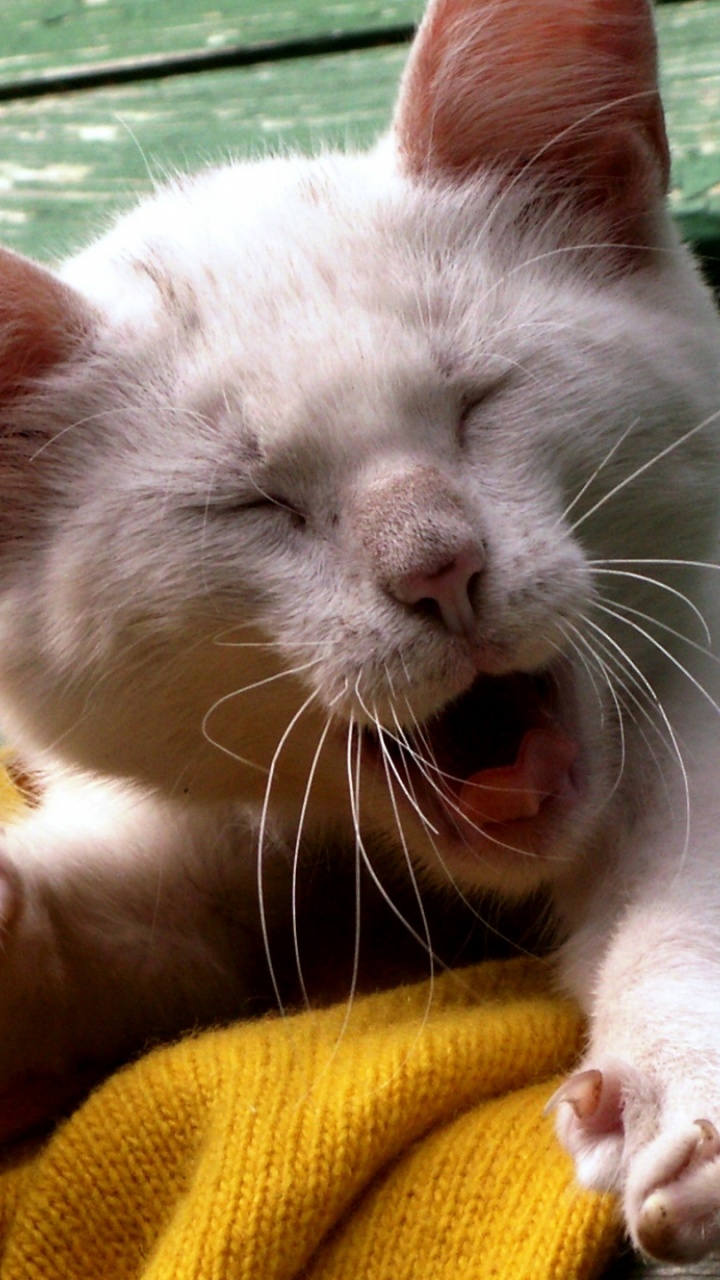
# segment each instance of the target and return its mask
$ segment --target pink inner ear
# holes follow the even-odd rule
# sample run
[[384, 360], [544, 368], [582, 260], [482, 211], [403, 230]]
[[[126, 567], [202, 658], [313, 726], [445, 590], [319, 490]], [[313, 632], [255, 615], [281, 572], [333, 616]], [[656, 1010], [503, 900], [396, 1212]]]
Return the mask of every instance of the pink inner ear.
[[405, 166], [417, 176], [438, 175], [464, 179], [490, 165], [516, 173], [521, 169], [559, 184], [584, 207], [607, 208], [613, 221], [629, 224], [665, 194], [669, 173], [669, 155], [657, 85], [656, 45], [650, 10], [646, 0], [433, 0], [420, 30], [403, 82], [394, 127]]
[[0, 250], [0, 401], [16, 396], [31, 385], [32, 381], [71, 355], [89, 331], [90, 316], [81, 298], [48, 271], [32, 262], [7, 250]]

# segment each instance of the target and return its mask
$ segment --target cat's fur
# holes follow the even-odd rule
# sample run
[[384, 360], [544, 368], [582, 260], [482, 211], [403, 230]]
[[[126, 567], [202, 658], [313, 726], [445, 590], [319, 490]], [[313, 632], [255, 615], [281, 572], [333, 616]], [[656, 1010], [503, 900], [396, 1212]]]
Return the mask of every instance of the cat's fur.
[[[429, 882], [518, 895], [547, 884], [567, 939], [560, 970], [592, 1019], [587, 1073], [573, 1080], [558, 1102], [560, 1129], [585, 1183], [619, 1190], [633, 1240], [662, 1257], [696, 1256], [720, 1241], [720, 874], [720, 732], [712, 700], [719, 684], [698, 613], [717, 614], [714, 573], [694, 566], [716, 556], [720, 462], [720, 329], [709, 297], [664, 208], [669, 162], [656, 82], [654, 37], [646, 0], [433, 0], [408, 63], [391, 135], [370, 153], [238, 163], [169, 185], [54, 275], [8, 253], [0, 257], [0, 680], [3, 729], [47, 779], [43, 804], [2, 836], [4, 940], [0, 988], [0, 1071], [10, 1088], [29, 1071], [64, 1071], [79, 1060], [109, 1059], [152, 1036], [234, 1012], [255, 988], [257, 848], [266, 914], [273, 915], [273, 866], [291, 862], [298, 838], [322, 848], [382, 841]], [[432, 762], [463, 776], [512, 762], [525, 728], [553, 724], [578, 755], [561, 767], [537, 815], [475, 830]]]

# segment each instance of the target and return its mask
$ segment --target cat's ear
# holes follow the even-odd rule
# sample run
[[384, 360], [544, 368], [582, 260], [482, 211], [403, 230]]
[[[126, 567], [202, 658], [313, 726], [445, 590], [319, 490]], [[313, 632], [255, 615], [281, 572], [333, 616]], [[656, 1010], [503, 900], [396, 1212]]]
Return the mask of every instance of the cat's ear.
[[44, 268], [10, 251], [0, 249], [0, 555], [7, 546], [13, 547], [41, 518], [47, 504], [46, 470], [35, 461], [43, 455], [43, 447], [59, 428], [50, 401], [32, 394], [40, 388], [48, 388], [48, 378], [54, 371], [67, 368], [88, 349], [94, 318], [90, 307], [81, 296]]
[[648, 0], [432, 0], [413, 47], [402, 84], [393, 128], [404, 169], [417, 177], [442, 177], [462, 181], [490, 167], [511, 177], [528, 174], [548, 190], [556, 189], [582, 209], [598, 213], [609, 235], [643, 244], [647, 215], [662, 201], [669, 180], [669, 153], [657, 80], [656, 40]]
[[91, 310], [81, 297], [48, 270], [25, 258], [8, 250], [0, 249], [0, 405], [24, 394], [45, 374], [69, 359], [86, 340], [91, 327]]

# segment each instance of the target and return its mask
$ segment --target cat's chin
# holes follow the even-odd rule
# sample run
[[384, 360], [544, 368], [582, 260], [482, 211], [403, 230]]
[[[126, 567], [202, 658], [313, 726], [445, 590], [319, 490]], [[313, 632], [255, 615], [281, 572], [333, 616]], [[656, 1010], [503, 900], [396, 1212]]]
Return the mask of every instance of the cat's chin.
[[[483, 675], [401, 745], [396, 738], [384, 748], [394, 759], [395, 770], [408, 781], [403, 803], [426, 817], [425, 838], [444, 871], [470, 885], [489, 886], [500, 876], [504, 889], [516, 882], [520, 889], [552, 878], [566, 866], [581, 820], [587, 789], [587, 750], [583, 743], [574, 674], [569, 663], [562, 662], [541, 673], [518, 672], [500, 677]], [[368, 748], [371, 755], [377, 749], [371, 738]]]

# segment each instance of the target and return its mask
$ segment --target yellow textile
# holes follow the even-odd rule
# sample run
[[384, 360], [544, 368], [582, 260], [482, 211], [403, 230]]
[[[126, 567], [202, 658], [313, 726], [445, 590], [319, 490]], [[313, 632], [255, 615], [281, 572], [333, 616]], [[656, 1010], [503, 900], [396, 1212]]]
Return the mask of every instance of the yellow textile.
[[321, 1012], [270, 1018], [201, 1034], [152, 1052], [106, 1081], [43, 1147], [0, 1172], [0, 1280], [472, 1280], [582, 1280], [599, 1275], [619, 1236], [612, 1200], [579, 1191], [542, 1109], [557, 1075], [573, 1063], [583, 1031], [574, 1005], [552, 994], [545, 965], [529, 959], [481, 965], [427, 984], [405, 987]]
[[0, 745], [0, 821], [6, 821], [19, 817], [25, 806], [23, 796], [11, 778], [5, 767], [6, 763], [11, 759], [11, 753]]

